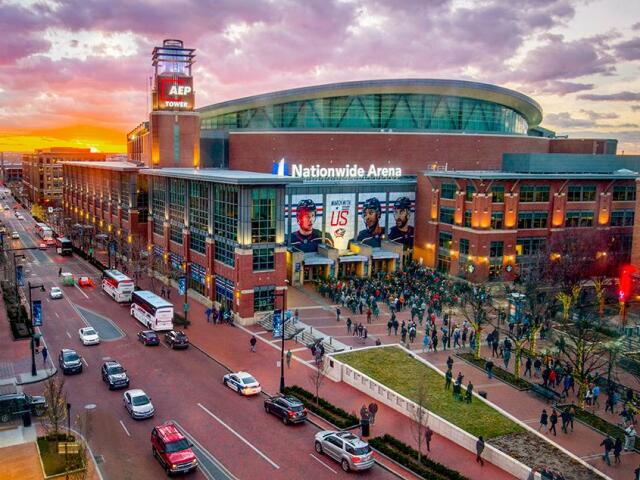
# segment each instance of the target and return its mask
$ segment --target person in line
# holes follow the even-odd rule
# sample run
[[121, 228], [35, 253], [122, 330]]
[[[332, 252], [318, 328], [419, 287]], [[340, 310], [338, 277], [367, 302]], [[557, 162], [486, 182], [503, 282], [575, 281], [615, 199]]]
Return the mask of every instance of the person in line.
[[622, 441], [619, 437], [617, 438], [616, 438], [613, 450], [614, 456], [614, 463], [618, 464], [622, 462], [620, 457], [622, 449]]
[[548, 433], [548, 414], [546, 410], [547, 409], [543, 409], [541, 414], [538, 431], [540, 431], [544, 426], [545, 432], [546, 433]]
[[451, 386], [452, 376], [452, 372], [449, 368], [445, 374], [445, 390], [449, 390]]
[[555, 409], [553, 409], [550, 418], [549, 417], [551, 427], [549, 429], [550, 432], [553, 431], [554, 436], [557, 436], [556, 425], [558, 421], [558, 417], [557, 413]]
[[491, 379], [492, 379], [493, 374], [493, 370], [494, 364], [491, 359], [488, 359], [485, 365], [485, 369], [487, 373], [488, 378]]
[[625, 430], [625, 437], [624, 450], [627, 451], [633, 450], [635, 446], [635, 439], [637, 434], [633, 424], [630, 424]]
[[425, 440], [428, 453], [429, 451], [430, 453], [430, 443], [432, 439], [433, 433], [433, 432], [429, 426], [427, 425], [425, 429]]

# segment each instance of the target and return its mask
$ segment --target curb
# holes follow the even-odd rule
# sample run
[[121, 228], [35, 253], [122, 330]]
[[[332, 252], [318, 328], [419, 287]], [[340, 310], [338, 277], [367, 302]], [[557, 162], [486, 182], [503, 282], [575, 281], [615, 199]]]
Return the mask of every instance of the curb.
[[[25, 385], [37, 383], [44, 381], [50, 378], [55, 375], [58, 371], [58, 369], [54, 366], [51, 370], [47, 369], [47, 372], [50, 372], [45, 377], [27, 381], [20, 382], [16, 381], [15, 385]], [[17, 381], [17, 377], [15, 377], [16, 379]]]

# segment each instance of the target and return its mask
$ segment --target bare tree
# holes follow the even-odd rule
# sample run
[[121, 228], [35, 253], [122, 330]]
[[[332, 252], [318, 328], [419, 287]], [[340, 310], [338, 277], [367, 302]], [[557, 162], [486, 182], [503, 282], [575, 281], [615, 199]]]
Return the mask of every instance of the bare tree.
[[491, 300], [491, 295], [489, 290], [484, 283], [473, 286], [467, 286], [461, 293], [461, 312], [470, 324], [475, 334], [475, 358], [480, 359], [481, 334], [484, 326], [488, 323], [488, 318], [489, 310], [492, 309]]
[[418, 458], [418, 462], [420, 465], [422, 458], [422, 447], [426, 441], [425, 436], [426, 429], [429, 416], [429, 412], [426, 407], [428, 396], [428, 387], [426, 377], [423, 377], [418, 380], [417, 389], [413, 399], [416, 404], [416, 408], [412, 413], [412, 418], [411, 429], [414, 439], [417, 444]]
[[60, 438], [60, 432], [64, 425], [65, 420], [67, 419], [67, 411], [66, 407], [67, 401], [66, 393], [64, 390], [64, 380], [53, 376], [48, 378], [45, 385], [44, 394], [47, 403], [47, 407], [41, 421], [42, 426], [46, 433], [46, 436], [56, 440]]
[[323, 361], [322, 363], [316, 364], [316, 368], [314, 368], [309, 372], [308, 378], [314, 389], [316, 406], [318, 405], [319, 393], [322, 386], [326, 378], [326, 374], [328, 369], [328, 363]]
[[77, 415], [76, 420], [77, 428], [84, 438], [82, 439], [77, 438], [76, 442], [78, 445], [78, 453], [74, 455], [73, 459], [74, 461], [73, 465], [68, 465], [68, 469], [74, 469], [73, 473], [68, 475], [71, 480], [84, 480], [88, 478], [88, 465], [90, 452], [89, 451], [88, 442], [92, 432], [92, 418], [91, 414], [88, 410], [84, 410], [81, 414]]

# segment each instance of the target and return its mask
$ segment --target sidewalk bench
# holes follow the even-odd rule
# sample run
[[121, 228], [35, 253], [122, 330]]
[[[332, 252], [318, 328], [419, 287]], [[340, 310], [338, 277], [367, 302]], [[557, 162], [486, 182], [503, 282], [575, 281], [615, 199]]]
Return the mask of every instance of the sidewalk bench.
[[76, 442], [59, 442], [58, 445], [58, 453], [59, 455], [63, 455], [67, 453], [70, 454], [78, 454], [80, 449], [80, 444]]
[[555, 391], [554, 390], [539, 384], [532, 384], [531, 391], [540, 396], [544, 398], [548, 401], [553, 400], [557, 402], [561, 397], [560, 394]]

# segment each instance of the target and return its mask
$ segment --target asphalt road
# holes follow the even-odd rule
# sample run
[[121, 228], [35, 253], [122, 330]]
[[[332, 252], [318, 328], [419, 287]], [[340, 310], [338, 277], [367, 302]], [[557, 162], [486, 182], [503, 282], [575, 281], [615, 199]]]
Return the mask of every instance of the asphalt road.
[[[165, 346], [146, 347], [136, 341], [136, 334], [143, 327], [129, 315], [128, 306], [118, 304], [100, 290], [60, 285], [58, 269], [99, 279], [98, 271], [79, 258], [58, 256], [52, 247], [48, 251], [25, 251], [25, 280], [44, 284], [47, 289], [59, 285], [64, 291], [64, 299], [54, 300], [38, 290], [33, 290], [33, 299], [42, 298], [44, 324], [41, 329], [51, 356], [56, 360], [60, 348], [74, 348], [83, 358], [85, 365], [83, 374], [63, 377], [74, 423], [78, 414], [88, 411], [90, 419], [89, 442], [94, 453], [99, 458], [101, 471], [107, 479], [155, 479], [164, 477], [164, 472], [151, 454], [150, 433], [154, 426], [168, 420], [176, 421], [194, 444], [202, 466], [191, 478], [218, 478], [323, 479], [348, 478], [337, 463], [327, 457], [316, 454], [313, 447], [313, 438], [318, 429], [309, 423], [285, 427], [277, 417], [265, 414], [262, 397], [243, 398], [222, 385], [222, 377], [228, 370], [193, 347], [183, 351], [174, 351]], [[142, 388], [151, 398], [156, 410], [155, 418], [141, 421], [131, 420], [122, 404], [122, 391], [109, 391], [100, 376], [101, 363], [109, 359], [115, 359], [123, 364], [131, 380], [130, 388]], [[25, 212], [26, 221], [18, 221], [12, 212], [2, 212], [0, 216], [8, 231], [17, 230], [22, 240], [9, 241], [8, 248], [37, 245], [33, 219]], [[82, 346], [78, 338], [78, 329], [89, 324], [111, 331], [108, 341], [95, 346]], [[371, 479], [396, 478], [376, 464], [370, 471], [359, 473], [358, 477]], [[28, 393], [41, 394], [43, 383], [24, 387]], [[84, 408], [89, 405], [96, 405], [91, 410]]]

